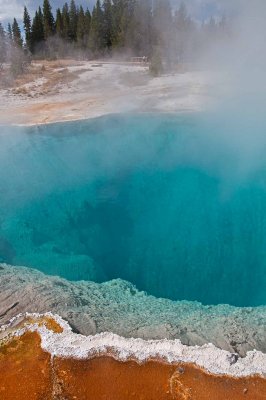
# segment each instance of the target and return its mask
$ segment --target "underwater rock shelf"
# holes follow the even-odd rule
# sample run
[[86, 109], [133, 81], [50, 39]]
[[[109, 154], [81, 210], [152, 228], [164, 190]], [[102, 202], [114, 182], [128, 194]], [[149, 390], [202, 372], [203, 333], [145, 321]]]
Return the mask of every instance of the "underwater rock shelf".
[[53, 400], [73, 399], [122, 400], [126, 399], [159, 400], [178, 399], [182, 400], [237, 399], [264, 400], [266, 395], [266, 355], [255, 351], [250, 353], [244, 358], [239, 358], [225, 351], [220, 350], [211, 345], [200, 347], [183, 346], [179, 341], [146, 341], [139, 339], [127, 339], [111, 334], [103, 334], [87, 337], [73, 333], [68, 324], [59, 317], [50, 314], [42, 315], [27, 315], [16, 317], [9, 325], [0, 329], [0, 392], [2, 400], [32, 399]]
[[243, 356], [249, 351], [256, 350], [266, 353], [266, 307], [248, 308], [238, 308], [226, 305], [212, 306], [204, 306], [196, 302], [181, 301], [177, 302], [165, 299], [159, 299], [139, 291], [130, 283], [120, 280], [116, 280], [100, 284], [93, 282], [71, 282], [59, 277], [48, 276], [36, 270], [22, 267], [15, 267], [0, 263], [0, 325], [5, 324], [11, 319], [20, 313], [44, 313], [50, 311], [66, 319], [75, 332], [85, 335], [93, 335], [104, 332], [111, 332], [127, 338], [158, 339], [180, 339], [184, 345], [199, 346], [210, 343], [221, 349]]

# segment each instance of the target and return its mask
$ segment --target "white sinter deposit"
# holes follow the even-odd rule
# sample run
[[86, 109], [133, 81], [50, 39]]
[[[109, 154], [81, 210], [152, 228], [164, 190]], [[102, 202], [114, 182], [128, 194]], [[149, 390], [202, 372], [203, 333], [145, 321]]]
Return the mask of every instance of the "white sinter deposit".
[[[48, 313], [43, 315], [26, 313], [24, 316], [20, 315], [12, 319], [11, 323], [0, 328], [0, 336], [4, 337], [5, 332], [12, 332], [10, 336], [22, 336], [26, 331], [38, 332], [41, 337], [41, 342], [42, 348], [53, 356], [78, 359], [89, 359], [99, 355], [111, 355], [118, 360], [122, 361], [133, 360], [141, 363], [153, 359], [173, 364], [180, 363], [191, 363], [203, 368], [212, 374], [221, 375], [226, 375], [236, 377], [247, 377], [255, 375], [266, 377], [266, 354], [256, 351], [248, 352], [245, 358], [241, 358], [224, 350], [220, 350], [211, 344], [201, 346], [186, 346], [181, 344], [180, 340], [151, 340], [135, 339], [131, 338], [127, 339], [111, 333], [103, 333], [90, 336], [85, 336], [73, 333], [68, 323], [58, 316]], [[22, 328], [18, 328], [12, 331], [17, 322], [23, 320], [23, 318], [29, 317], [37, 320], [41, 317], [51, 317], [63, 328], [63, 333], [56, 333], [48, 329], [44, 326], [39, 326], [38, 322], [29, 324]]]

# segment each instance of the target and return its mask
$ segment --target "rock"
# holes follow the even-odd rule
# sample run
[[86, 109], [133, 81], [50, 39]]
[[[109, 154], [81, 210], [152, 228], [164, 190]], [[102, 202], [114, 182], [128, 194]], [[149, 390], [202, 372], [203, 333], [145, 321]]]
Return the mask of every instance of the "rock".
[[156, 298], [138, 290], [131, 284], [120, 279], [100, 284], [88, 281], [71, 282], [59, 277], [47, 276], [37, 270], [0, 264], [0, 325], [6, 323], [13, 317], [22, 312], [34, 312], [43, 313], [49, 311], [60, 315], [69, 322], [74, 331], [87, 335], [104, 332], [112, 332], [125, 337], [139, 337], [145, 339], [180, 339], [183, 344], [201, 346], [210, 342], [219, 348], [232, 352], [232, 362], [237, 355], [243, 357], [247, 352], [255, 349], [266, 353], [266, 307], [248, 308], [239, 308], [226, 305], [210, 306], [204, 306], [197, 302], [177, 301]]

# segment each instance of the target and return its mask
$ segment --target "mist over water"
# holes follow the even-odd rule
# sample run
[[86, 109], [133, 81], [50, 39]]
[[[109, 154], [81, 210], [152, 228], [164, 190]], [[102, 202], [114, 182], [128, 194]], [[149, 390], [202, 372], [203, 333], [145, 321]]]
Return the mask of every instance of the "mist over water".
[[107, 117], [89, 121], [26, 129], [22, 133], [20, 128], [5, 128], [0, 138], [2, 156], [0, 160], [1, 218], [0, 241], [1, 260], [9, 263], [34, 267], [53, 275], [57, 274], [72, 280], [94, 280], [100, 282], [116, 278], [128, 279], [139, 288], [157, 296], [175, 299], [197, 300], [207, 304], [228, 303], [241, 306], [265, 305], [266, 191], [266, 159], [242, 170], [242, 151], [237, 158], [235, 149], [214, 137], [215, 127], [213, 116], [199, 115], [178, 118], [168, 115], [124, 116]]
[[256, 306], [266, 304], [266, 97], [266, 54], [265, 50], [266, 28], [266, 4], [261, 0], [233, 2], [234, 9], [228, 41], [219, 40], [201, 55], [200, 65], [207, 69], [212, 77], [210, 91], [212, 101], [207, 111], [200, 114], [175, 117], [171, 115], [131, 115], [111, 116], [89, 121], [30, 128], [2, 127], [0, 139], [0, 261], [37, 268], [49, 274], [62, 276], [71, 280], [93, 280], [99, 282], [120, 278], [132, 282], [140, 289], [160, 297], [183, 300], [196, 300], [208, 304], [228, 303], [239, 306]]
[[[230, 173], [230, 177], [240, 180], [252, 175], [256, 170], [264, 165], [266, 142], [266, 121], [265, 117], [266, 101], [266, 81], [265, 77], [266, 61], [265, 45], [266, 35], [265, 19], [266, 15], [266, 3], [262, 0], [248, 1], [244, 0], [220, 1], [221, 7], [228, 16], [228, 35], [226, 40], [218, 38], [216, 42], [210, 42], [205, 51], [201, 55], [201, 61], [211, 77], [209, 91], [212, 97], [205, 120], [205, 129], [208, 136], [209, 145], [212, 149], [217, 147], [223, 149], [225, 158], [230, 156], [233, 160], [234, 165]], [[224, 171], [226, 175], [226, 165]]]

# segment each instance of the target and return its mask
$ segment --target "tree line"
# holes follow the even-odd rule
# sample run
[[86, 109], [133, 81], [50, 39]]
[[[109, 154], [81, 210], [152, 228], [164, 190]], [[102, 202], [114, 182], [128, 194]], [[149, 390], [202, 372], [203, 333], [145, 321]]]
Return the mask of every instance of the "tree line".
[[10, 58], [11, 48], [19, 49], [30, 56], [61, 57], [73, 54], [74, 49], [87, 58], [107, 56], [125, 53], [140, 57], [155, 58], [159, 64], [162, 59], [170, 65], [179, 61], [187, 61], [195, 56], [204, 43], [206, 32], [213, 37], [224, 28], [225, 20], [217, 22], [212, 18], [208, 23], [199, 27], [188, 14], [184, 2], [177, 10], [173, 10], [169, 0], [97, 0], [92, 12], [76, 4], [74, 0], [64, 4], [62, 8], [58, 8], [54, 14], [49, 0], [44, 0], [42, 6], [37, 9], [32, 18], [26, 6], [23, 17], [24, 31], [24, 36], [15, 17], [12, 24], [8, 24], [6, 32], [0, 23], [0, 63]]

